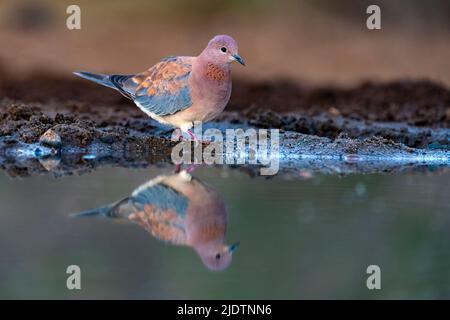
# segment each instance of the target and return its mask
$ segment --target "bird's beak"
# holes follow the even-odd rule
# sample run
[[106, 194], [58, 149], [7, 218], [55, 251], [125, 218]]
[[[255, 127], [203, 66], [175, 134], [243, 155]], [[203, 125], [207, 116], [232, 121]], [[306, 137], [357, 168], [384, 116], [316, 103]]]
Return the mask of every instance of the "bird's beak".
[[228, 251], [231, 253], [235, 253], [234, 252], [240, 244], [239, 240], [238, 242], [237, 242], [233, 244], [228, 247]]
[[235, 54], [231, 56], [233, 57], [235, 61], [239, 62], [241, 65], [245, 66], [245, 62], [243, 58], [238, 54]]

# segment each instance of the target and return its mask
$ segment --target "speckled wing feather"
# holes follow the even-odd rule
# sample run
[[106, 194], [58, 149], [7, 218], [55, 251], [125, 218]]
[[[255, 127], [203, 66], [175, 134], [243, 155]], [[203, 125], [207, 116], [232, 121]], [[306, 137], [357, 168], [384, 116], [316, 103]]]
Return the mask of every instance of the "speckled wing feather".
[[163, 241], [175, 244], [186, 244], [186, 239], [185, 222], [189, 200], [186, 197], [167, 185], [161, 184], [156, 184], [141, 188], [129, 198], [128, 202], [133, 204], [134, 209], [133, 213], [128, 215], [128, 219], [133, 222], [137, 223], [157, 238]]
[[102, 215], [109, 218], [120, 219], [125, 219], [137, 223], [158, 239], [175, 244], [186, 244], [186, 230], [185, 226], [187, 217], [187, 212], [189, 204], [189, 199], [184, 195], [163, 183], [164, 177], [159, 177], [149, 181], [136, 189], [131, 196], [125, 198], [112, 204], [72, 215], [77, 217]]
[[125, 94], [129, 94], [131, 99], [146, 113], [150, 115], [164, 116], [173, 114], [188, 108], [192, 105], [192, 99], [188, 81], [193, 66], [188, 61], [188, 59], [180, 57], [170, 57], [163, 60], [148, 70], [144, 72], [125, 79], [117, 79], [122, 81], [120, 92], [125, 91]]

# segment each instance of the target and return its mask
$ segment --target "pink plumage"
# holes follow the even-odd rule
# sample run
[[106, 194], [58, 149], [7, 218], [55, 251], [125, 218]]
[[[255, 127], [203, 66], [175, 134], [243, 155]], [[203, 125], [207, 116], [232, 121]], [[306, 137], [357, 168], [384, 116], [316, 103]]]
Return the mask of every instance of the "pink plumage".
[[231, 78], [231, 63], [235, 60], [245, 66], [244, 60], [239, 56], [237, 43], [232, 37], [225, 35], [219, 35], [211, 39], [205, 49], [197, 57], [181, 56], [175, 56], [166, 58], [144, 72], [131, 75], [112, 75], [94, 74], [86, 72], [76, 72], [75, 74], [87, 79], [117, 90], [127, 97], [133, 100], [139, 108], [151, 117], [161, 123], [172, 125], [193, 136], [190, 130], [195, 120], [204, 122], [212, 120], [220, 114], [226, 106], [230, 98], [232, 85]]

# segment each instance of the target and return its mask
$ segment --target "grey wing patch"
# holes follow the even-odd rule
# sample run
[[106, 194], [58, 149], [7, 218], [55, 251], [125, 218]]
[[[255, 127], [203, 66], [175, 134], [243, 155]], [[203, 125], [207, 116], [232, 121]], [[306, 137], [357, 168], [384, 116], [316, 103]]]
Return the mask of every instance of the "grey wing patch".
[[188, 205], [188, 198], [173, 189], [163, 184], [157, 184], [142, 189], [138, 189], [138, 193], [133, 193], [132, 200], [133, 204], [137, 209], [135, 213], [129, 216], [129, 220], [138, 224], [154, 236], [160, 240], [174, 244], [186, 244], [186, 231], [185, 224]]
[[188, 198], [182, 194], [170, 187], [163, 184], [157, 184], [148, 187], [140, 191], [132, 196], [132, 201], [136, 207], [142, 210], [145, 205], [151, 205], [160, 209], [164, 211], [174, 211], [179, 215], [184, 217], [186, 215], [189, 202]]
[[160, 116], [164, 116], [171, 115], [188, 108], [192, 105], [191, 95], [190, 91], [188, 87], [185, 87], [173, 94], [169, 93], [164, 93], [156, 95], [151, 96], [145, 93], [145, 94], [136, 96], [134, 100], [136, 103], [144, 112]]
[[192, 98], [188, 80], [191, 73], [192, 65], [176, 57], [170, 57], [163, 60], [144, 73], [135, 76], [130, 80], [136, 85], [133, 99], [142, 110], [148, 114], [154, 114], [160, 116], [170, 115], [186, 109], [192, 106]]
[[138, 209], [134, 203], [133, 202], [131, 197], [127, 197], [113, 204], [107, 215], [108, 217], [113, 218], [126, 218], [131, 214], [135, 213]]

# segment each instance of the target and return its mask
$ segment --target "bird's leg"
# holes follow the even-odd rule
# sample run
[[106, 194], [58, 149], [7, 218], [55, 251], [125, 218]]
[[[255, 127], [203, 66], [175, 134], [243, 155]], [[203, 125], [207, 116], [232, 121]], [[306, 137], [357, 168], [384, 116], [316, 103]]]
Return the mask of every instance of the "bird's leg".
[[189, 129], [188, 128], [187, 132], [189, 135], [192, 141], [198, 141], [198, 140], [195, 134]]
[[183, 133], [181, 129], [177, 128], [176, 131], [176, 139], [179, 141], [183, 141], [184, 139]]
[[192, 141], [196, 142], [200, 142], [200, 143], [208, 145], [212, 142], [208, 140], [199, 140], [195, 134], [189, 129], [188, 128], [187, 132], [189, 135]]

